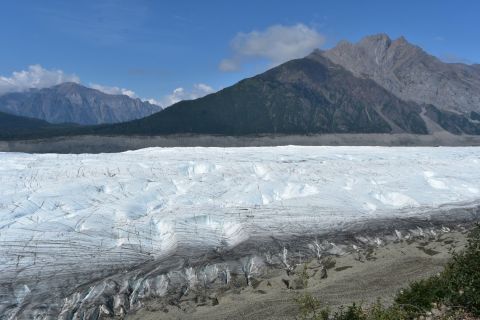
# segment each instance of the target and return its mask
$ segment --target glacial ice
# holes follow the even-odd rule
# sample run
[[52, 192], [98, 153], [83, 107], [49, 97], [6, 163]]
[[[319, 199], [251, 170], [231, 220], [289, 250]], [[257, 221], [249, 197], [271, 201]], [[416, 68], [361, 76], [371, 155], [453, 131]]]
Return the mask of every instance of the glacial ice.
[[[445, 206], [461, 206], [479, 201], [480, 195], [480, 148], [468, 147], [457, 148], [355, 147], [308, 147], [286, 146], [253, 148], [153, 148], [114, 154], [83, 154], [77, 155], [0, 153], [0, 315], [47, 298], [63, 299], [77, 288], [119, 272], [125, 272], [143, 264], [162, 260], [182, 250], [182, 254], [193, 257], [209, 250], [229, 250], [254, 237], [283, 237], [309, 234], [313, 235], [344, 227], [355, 222], [379, 218], [428, 216], [433, 209]], [[167, 281], [163, 274], [132, 284], [138, 298], [147, 293], [160, 295], [167, 291]], [[244, 271], [247, 277], [258, 267], [255, 258], [246, 257]], [[194, 270], [185, 271], [186, 282], [200, 282]], [[87, 301], [98, 294], [99, 287], [93, 287], [82, 300]], [[75, 303], [79, 296], [71, 295], [63, 306]], [[101, 290], [122, 291], [105, 283]], [[122, 296], [117, 296], [115, 304], [121, 304]], [[227, 269], [223, 271], [227, 280], [230, 273]]]

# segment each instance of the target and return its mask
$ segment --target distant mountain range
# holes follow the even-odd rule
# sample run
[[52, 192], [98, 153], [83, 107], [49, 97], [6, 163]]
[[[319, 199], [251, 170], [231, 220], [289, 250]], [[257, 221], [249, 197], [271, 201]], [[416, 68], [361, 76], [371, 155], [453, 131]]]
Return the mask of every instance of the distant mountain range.
[[38, 89], [34, 89], [24, 92], [20, 92], [10, 93], [0, 96], [0, 111], [15, 115], [22, 116], [44, 120], [53, 123], [72, 123], [88, 125], [123, 122], [141, 118], [162, 110], [159, 106], [144, 102], [139, 99], [133, 99], [125, 95], [112, 95], [74, 83], [64, 83], [50, 88]]
[[[290, 61], [254, 77], [243, 80], [232, 86], [199, 99], [180, 102], [164, 110], [137, 120], [116, 124], [54, 130], [55, 134], [162, 135], [167, 134], [206, 134], [229, 135], [355, 133], [397, 133], [428, 134], [439, 132], [474, 135], [480, 135], [480, 69], [479, 65], [452, 64], [443, 62], [402, 38], [394, 40], [383, 34], [366, 37], [356, 44], [341, 42], [335, 47], [327, 51], [316, 50], [307, 57]], [[53, 88], [40, 90], [24, 95], [35, 94], [43, 98], [45, 109], [52, 109], [57, 101], [90, 101], [81, 105], [87, 109], [91, 106], [96, 106], [94, 115], [104, 115], [102, 121], [81, 123], [120, 122], [120, 114], [114, 117], [100, 107], [108, 97], [87, 99], [92, 95], [81, 94], [82, 90], [91, 91], [85, 87], [81, 90], [72, 84], [65, 84]], [[115, 111], [127, 109], [128, 117], [140, 114], [141, 102], [120, 96], [110, 96], [112, 100], [123, 98], [124, 104], [117, 102]], [[69, 107], [69, 114], [79, 115], [67, 122], [78, 122], [77, 118], [92, 119], [75, 110], [73, 102]], [[137, 103], [132, 114], [128, 103]], [[147, 105], [145, 113], [152, 113], [152, 107]], [[3, 95], [0, 99], [0, 110], [6, 110], [2, 108]], [[32, 97], [31, 104], [35, 104]]]

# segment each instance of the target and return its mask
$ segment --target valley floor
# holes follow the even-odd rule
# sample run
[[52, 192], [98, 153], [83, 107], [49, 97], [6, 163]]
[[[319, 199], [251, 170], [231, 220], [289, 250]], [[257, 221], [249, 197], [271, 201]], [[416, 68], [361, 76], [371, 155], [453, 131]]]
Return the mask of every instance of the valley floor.
[[205, 135], [193, 135], [183, 134], [156, 136], [96, 136], [92, 135], [57, 137], [53, 138], [22, 140], [0, 140], [0, 152], [56, 153], [111, 153], [153, 147], [258, 147], [295, 145], [300, 146], [434, 146], [480, 146], [480, 136], [456, 135], [443, 131], [427, 135], [403, 134], [333, 134], [291, 135], [267, 135], [233, 136]]
[[[321, 279], [317, 261], [310, 261], [307, 265], [308, 283], [306, 288], [287, 288], [284, 281], [292, 278], [283, 270], [277, 270], [251, 287], [234, 288], [225, 292], [209, 293], [218, 299], [218, 305], [199, 306], [195, 294], [185, 297], [182, 303], [175, 306], [167, 305], [154, 299], [146, 302], [145, 307], [126, 318], [133, 320], [177, 319], [220, 320], [257, 320], [294, 319], [298, 314], [298, 305], [294, 299], [307, 291], [334, 309], [342, 305], [349, 305], [353, 302], [369, 304], [380, 298], [386, 304], [390, 303], [392, 298], [401, 288], [405, 288], [409, 282], [427, 277], [440, 271], [449, 258], [452, 250], [461, 250], [465, 243], [465, 232], [456, 231], [444, 233], [429, 239], [395, 242], [379, 246], [366, 253], [354, 253], [334, 257], [335, 265], [330, 267], [327, 272], [327, 278]], [[297, 273], [301, 273], [303, 268], [301, 263], [297, 268]]]

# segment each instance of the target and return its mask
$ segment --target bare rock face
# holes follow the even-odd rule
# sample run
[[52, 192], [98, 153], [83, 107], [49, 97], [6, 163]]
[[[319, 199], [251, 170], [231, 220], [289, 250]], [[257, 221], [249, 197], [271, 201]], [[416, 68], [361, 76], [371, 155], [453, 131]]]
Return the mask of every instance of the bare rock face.
[[75, 83], [65, 83], [49, 88], [32, 90], [25, 92], [11, 93], [0, 96], [0, 111], [14, 115], [39, 119], [47, 121], [51, 123], [73, 123], [85, 125], [122, 122], [142, 118], [163, 109], [159, 106], [142, 101], [139, 99], [133, 99], [125, 95], [114, 95], [106, 94], [97, 90], [85, 87]]
[[384, 33], [363, 38], [360, 42], [353, 44], [346, 41], [340, 42], [336, 47], [324, 52], [317, 51], [316, 54], [322, 54], [335, 63], [342, 66], [358, 76], [371, 79], [403, 100], [416, 102], [422, 104], [432, 104], [442, 110], [463, 113], [480, 110], [480, 67], [476, 65], [469, 65], [458, 63], [445, 63], [423, 51], [420, 47], [410, 44], [403, 36], [393, 41]]

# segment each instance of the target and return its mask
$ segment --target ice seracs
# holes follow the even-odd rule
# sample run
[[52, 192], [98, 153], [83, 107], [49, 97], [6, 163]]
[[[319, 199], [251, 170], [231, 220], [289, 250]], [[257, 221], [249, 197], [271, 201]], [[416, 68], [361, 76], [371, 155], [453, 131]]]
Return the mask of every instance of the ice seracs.
[[[372, 147], [300, 147], [288, 146], [257, 148], [153, 148], [115, 154], [87, 154], [75, 155], [0, 153], [0, 296], [0, 314], [14, 314], [30, 306], [49, 301], [57, 303], [59, 312], [67, 313], [81, 305], [88, 309], [92, 303], [111, 293], [116, 305], [100, 307], [102, 312], [125, 312], [126, 305], [135, 306], [142, 297], [158, 296], [165, 293], [175, 278], [167, 273], [176, 270], [179, 278], [190, 284], [208, 282], [217, 274], [226, 282], [230, 281], [232, 265], [213, 266], [197, 271], [188, 264], [213, 253], [218, 256], [240, 247], [251, 239], [269, 239], [322, 234], [334, 230], [348, 229], [351, 225], [373, 219], [425, 217], [438, 208], [463, 206], [480, 200], [480, 148], [394, 148]], [[248, 248], [243, 248], [245, 255], [237, 271], [243, 273], [247, 282], [260, 268], [263, 260], [248, 254]], [[343, 250], [330, 243], [327, 249], [319, 242], [310, 242], [304, 245], [314, 255], [321, 256], [323, 249], [338, 253]], [[132, 276], [124, 282], [96, 283], [113, 275], [127, 273]], [[288, 269], [291, 252], [285, 247], [283, 262]], [[380, 245], [382, 241], [379, 237], [365, 240]], [[395, 239], [404, 237], [402, 232], [392, 232]], [[81, 288], [83, 295], [74, 293]], [[416, 233], [431, 232], [420, 229]], [[91, 289], [84, 287], [93, 283]]]

